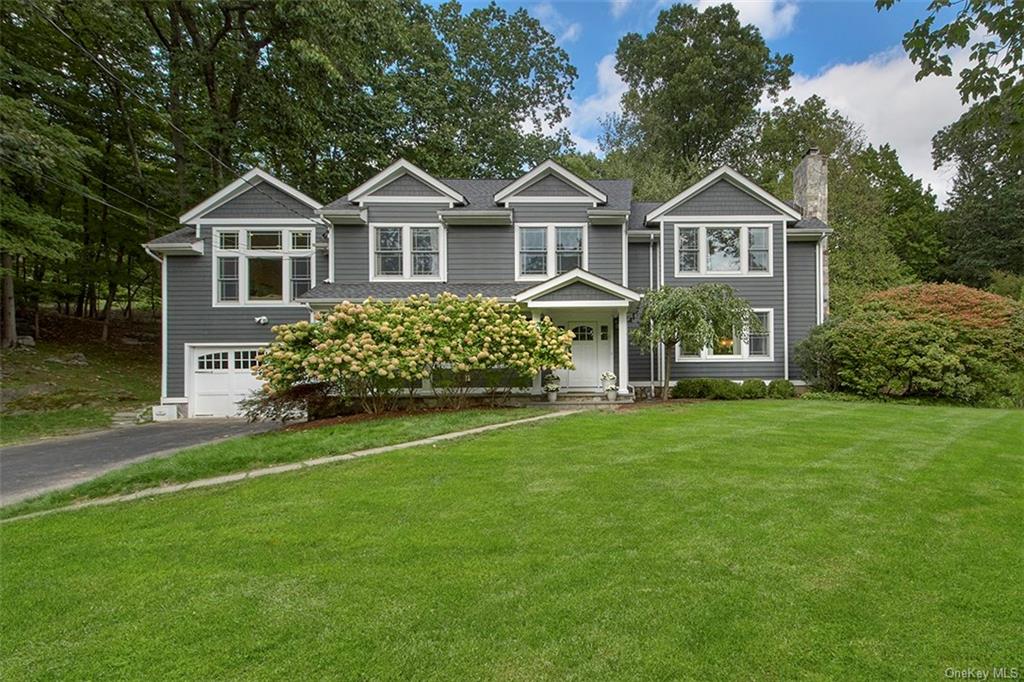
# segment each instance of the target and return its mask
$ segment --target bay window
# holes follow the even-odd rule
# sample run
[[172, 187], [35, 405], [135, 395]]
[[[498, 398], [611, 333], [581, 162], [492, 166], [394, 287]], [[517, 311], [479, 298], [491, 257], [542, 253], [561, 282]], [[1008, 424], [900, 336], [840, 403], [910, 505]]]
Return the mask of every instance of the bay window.
[[537, 224], [517, 225], [515, 229], [516, 249], [516, 280], [539, 280], [565, 273], [577, 268], [586, 268], [587, 258], [587, 243], [586, 226], [582, 224], [557, 225]]
[[215, 230], [213, 242], [215, 246], [214, 289], [214, 303], [224, 305], [278, 305], [291, 303], [312, 287], [314, 276], [314, 233], [310, 227], [297, 228], [231, 228]]
[[773, 320], [773, 309], [767, 308], [753, 310], [757, 323], [747, 325], [743, 332], [720, 337], [708, 347], [703, 349], [691, 349], [679, 343], [676, 348], [676, 362], [756, 361], [772, 361], [774, 357], [773, 341], [774, 337]]
[[444, 233], [439, 225], [389, 225], [375, 225], [372, 229], [371, 246], [373, 250], [371, 280], [386, 279], [399, 279], [444, 281]]
[[675, 277], [712, 276], [771, 276], [772, 266], [771, 243], [771, 227], [767, 225], [712, 224], [705, 225], [675, 224]]

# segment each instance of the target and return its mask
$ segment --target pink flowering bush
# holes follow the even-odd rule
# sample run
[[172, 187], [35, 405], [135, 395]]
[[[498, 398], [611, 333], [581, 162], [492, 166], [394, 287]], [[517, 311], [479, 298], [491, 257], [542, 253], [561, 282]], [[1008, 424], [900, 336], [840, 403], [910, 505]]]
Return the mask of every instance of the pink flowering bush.
[[328, 312], [318, 314], [315, 321], [275, 326], [276, 339], [261, 355], [256, 372], [266, 382], [265, 391], [271, 395], [292, 390], [295, 386], [312, 383], [330, 385], [343, 396], [358, 402], [365, 411], [376, 412], [392, 409], [400, 395], [420, 387], [424, 379], [430, 379], [436, 395], [449, 405], [459, 405], [473, 388], [487, 388], [493, 392], [509, 390], [513, 384], [547, 369], [571, 368], [571, 332], [561, 330], [547, 319], [535, 322], [527, 318], [519, 307], [480, 296], [461, 298], [447, 293], [432, 299], [425, 295], [389, 302], [369, 299], [361, 303], [344, 302]]

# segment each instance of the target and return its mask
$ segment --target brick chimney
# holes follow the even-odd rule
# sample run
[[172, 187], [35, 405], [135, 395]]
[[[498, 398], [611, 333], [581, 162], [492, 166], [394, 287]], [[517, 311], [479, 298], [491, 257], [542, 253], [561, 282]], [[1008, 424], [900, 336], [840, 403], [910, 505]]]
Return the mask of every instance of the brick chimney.
[[823, 222], [828, 223], [828, 178], [827, 157], [823, 156], [817, 147], [811, 147], [807, 151], [796, 168], [793, 175], [793, 187], [794, 201], [801, 207], [803, 218], [817, 218]]

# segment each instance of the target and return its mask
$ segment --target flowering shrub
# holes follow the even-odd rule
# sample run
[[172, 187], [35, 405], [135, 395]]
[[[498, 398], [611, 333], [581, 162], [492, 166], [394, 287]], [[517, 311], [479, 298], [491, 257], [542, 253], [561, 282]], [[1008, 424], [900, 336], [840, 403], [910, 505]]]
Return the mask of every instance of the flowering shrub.
[[915, 284], [869, 295], [844, 316], [817, 328], [797, 351], [796, 359], [813, 385], [829, 390], [847, 391], [868, 396], [930, 396], [971, 403], [988, 402], [1021, 402], [1019, 378], [1024, 370], [1024, 305], [993, 294], [954, 284]]
[[505, 391], [521, 377], [531, 377], [543, 369], [571, 368], [571, 332], [560, 330], [547, 319], [536, 322], [527, 319], [518, 307], [480, 296], [461, 298], [445, 293], [432, 300], [426, 295], [388, 302], [369, 299], [361, 303], [342, 302], [329, 312], [318, 314], [315, 321], [275, 326], [276, 339], [261, 356], [256, 373], [266, 381], [265, 390], [272, 394], [306, 382], [334, 385], [338, 393], [359, 402], [365, 411], [378, 412], [393, 408], [401, 393], [419, 387], [424, 379], [431, 379], [435, 394], [448, 404], [458, 404], [474, 388], [480, 388], [482, 374], [497, 392], [494, 377], [502, 377]]

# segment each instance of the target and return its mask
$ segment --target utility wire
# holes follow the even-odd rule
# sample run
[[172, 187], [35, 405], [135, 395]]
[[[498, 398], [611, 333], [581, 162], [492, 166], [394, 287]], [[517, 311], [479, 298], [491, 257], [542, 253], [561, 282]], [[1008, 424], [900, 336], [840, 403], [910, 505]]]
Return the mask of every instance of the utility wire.
[[292, 213], [305, 220], [312, 220], [309, 216], [302, 215], [292, 207], [285, 204], [272, 195], [264, 191], [259, 187], [259, 183], [253, 183], [206, 148], [173, 123], [167, 115], [156, 107], [152, 105], [136, 90], [125, 82], [109, 68], [105, 65], [103, 61], [80, 43], [51, 18], [32, 0], [24, 0], [35, 12], [102, 69], [106, 73], [130, 93], [138, 97], [143, 104], [154, 111], [170, 128], [177, 132], [234, 176], [246, 183], [249, 187], [257, 191]]
[[108, 188], [146, 208], [171, 220], [177, 222], [178, 218], [160, 209], [153, 206], [147, 202], [134, 196], [103, 180], [84, 168], [76, 168], [76, 170]]
[[51, 183], [57, 185], [73, 192], [83, 197], [131, 217], [143, 224], [147, 224], [162, 229], [167, 226], [161, 226], [146, 218], [112, 204], [103, 199], [92, 194], [84, 190], [57, 179], [39, 170], [7, 159], [5, 162], [20, 168], [33, 175], [37, 175]]

